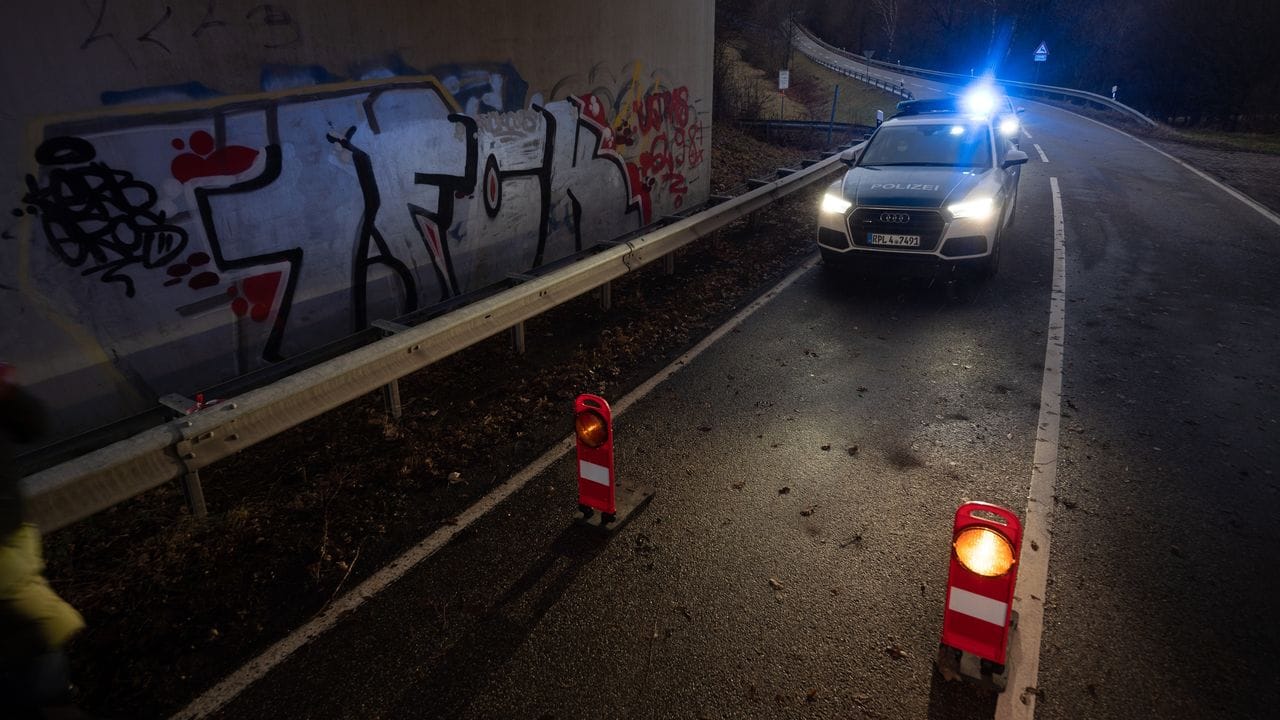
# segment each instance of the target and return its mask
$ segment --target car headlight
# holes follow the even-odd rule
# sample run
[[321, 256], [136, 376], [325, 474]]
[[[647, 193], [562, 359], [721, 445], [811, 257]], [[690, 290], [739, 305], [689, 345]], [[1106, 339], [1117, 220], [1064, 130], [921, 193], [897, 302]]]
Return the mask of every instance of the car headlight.
[[837, 214], [843, 214], [851, 207], [852, 203], [838, 196], [828, 193], [822, 198], [821, 209], [822, 213]]
[[1013, 137], [1018, 133], [1020, 125], [1017, 119], [1009, 117], [1002, 120], [999, 126], [999, 130], [1001, 134], [1007, 137]]
[[947, 206], [948, 210], [954, 219], [968, 218], [981, 220], [990, 216], [994, 209], [994, 197], [983, 197], [965, 201]]

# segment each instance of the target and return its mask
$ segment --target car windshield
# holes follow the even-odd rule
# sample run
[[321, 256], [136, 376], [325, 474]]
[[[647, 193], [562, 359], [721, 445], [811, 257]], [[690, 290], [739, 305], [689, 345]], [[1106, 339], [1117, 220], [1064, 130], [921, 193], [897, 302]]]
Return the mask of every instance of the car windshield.
[[991, 151], [986, 125], [978, 123], [965, 122], [961, 123], [926, 123], [882, 126], [869, 144], [859, 165], [865, 166], [927, 166], [950, 167], [991, 167]]

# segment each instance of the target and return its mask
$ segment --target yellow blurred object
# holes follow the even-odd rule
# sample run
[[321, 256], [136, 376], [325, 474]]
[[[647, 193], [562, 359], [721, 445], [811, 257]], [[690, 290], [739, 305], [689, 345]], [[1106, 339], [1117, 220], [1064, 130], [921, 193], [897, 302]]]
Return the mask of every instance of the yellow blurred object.
[[997, 577], [1007, 573], [1014, 564], [1013, 549], [1009, 541], [1003, 536], [985, 527], [971, 527], [961, 532], [956, 538], [953, 544], [958, 559], [966, 568], [975, 573], [987, 577]]
[[608, 438], [608, 428], [603, 418], [598, 414], [592, 411], [583, 411], [576, 416], [576, 436], [585, 445], [591, 448], [597, 448], [604, 444]]
[[[74, 635], [84, 627], [84, 621], [79, 613], [55, 593], [43, 575], [44, 566], [40, 534], [34, 525], [24, 524], [9, 536], [0, 540], [0, 626], [4, 631], [0, 636], [4, 640], [0, 655], [11, 661], [10, 653], [40, 654], [59, 649]], [[25, 639], [30, 639], [31, 647], [20, 647]]]

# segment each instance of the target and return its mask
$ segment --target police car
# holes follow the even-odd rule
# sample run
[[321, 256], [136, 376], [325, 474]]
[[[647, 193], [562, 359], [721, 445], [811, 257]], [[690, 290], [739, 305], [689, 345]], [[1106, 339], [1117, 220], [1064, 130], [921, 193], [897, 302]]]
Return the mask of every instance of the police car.
[[1002, 114], [974, 112], [961, 100], [933, 100], [901, 101], [898, 113], [883, 123], [865, 143], [843, 153], [842, 160], [851, 167], [842, 178], [827, 189], [821, 204], [817, 242], [827, 269], [893, 270], [915, 275], [948, 276], [965, 270], [983, 279], [995, 274], [999, 263], [1002, 236], [1013, 220], [1021, 167], [1029, 157], [1012, 143], [1016, 134], [1001, 131]]

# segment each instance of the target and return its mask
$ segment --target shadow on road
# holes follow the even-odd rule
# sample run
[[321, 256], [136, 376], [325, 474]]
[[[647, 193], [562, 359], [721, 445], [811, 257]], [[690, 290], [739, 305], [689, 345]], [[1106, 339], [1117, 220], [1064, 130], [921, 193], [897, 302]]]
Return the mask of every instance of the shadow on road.
[[998, 696], [968, 683], [960, 681], [949, 682], [943, 679], [935, 667], [931, 675], [931, 684], [927, 717], [931, 720], [985, 720], [994, 716], [997, 702]]
[[612, 536], [604, 536], [597, 529], [575, 524], [565, 529], [524, 573], [489, 606], [468, 621], [471, 627], [431, 660], [429, 670], [403, 685], [403, 690], [388, 709], [392, 716], [414, 714], [430, 707], [435, 717], [455, 717], [489, 685], [494, 675], [503, 672], [507, 661], [516, 653], [549, 610], [554, 607], [579, 574], [607, 545]]

